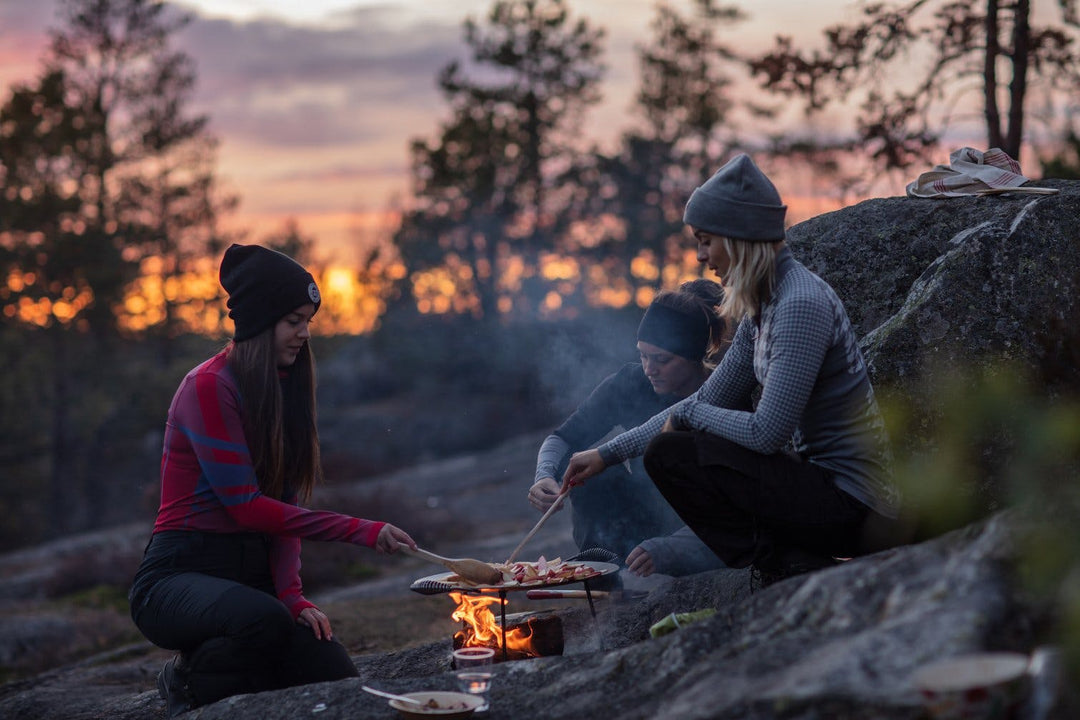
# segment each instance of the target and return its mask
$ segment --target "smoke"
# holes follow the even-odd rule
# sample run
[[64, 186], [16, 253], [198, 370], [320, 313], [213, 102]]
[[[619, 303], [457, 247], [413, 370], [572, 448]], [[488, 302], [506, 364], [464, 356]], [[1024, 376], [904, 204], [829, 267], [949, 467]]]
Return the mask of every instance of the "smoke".
[[637, 359], [635, 329], [638, 319], [637, 315], [608, 313], [590, 314], [587, 318], [551, 328], [548, 341], [544, 344], [541, 357], [535, 358], [538, 379], [543, 393], [549, 398], [549, 406], [561, 417], [570, 414], [604, 378], [618, 370], [623, 364]]

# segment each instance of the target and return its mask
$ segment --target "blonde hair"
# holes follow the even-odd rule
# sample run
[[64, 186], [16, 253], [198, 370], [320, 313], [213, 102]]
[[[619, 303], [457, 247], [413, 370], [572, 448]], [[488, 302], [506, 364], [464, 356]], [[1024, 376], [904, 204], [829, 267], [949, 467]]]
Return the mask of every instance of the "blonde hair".
[[302, 501], [309, 499], [313, 487], [321, 478], [321, 463], [315, 404], [315, 369], [309, 343], [304, 343], [284, 385], [278, 371], [274, 349], [274, 326], [253, 337], [233, 343], [229, 346], [228, 363], [237, 379], [242, 403], [242, 414], [245, 436], [260, 490], [269, 497], [281, 500], [291, 491]]
[[723, 276], [724, 300], [720, 307], [721, 314], [737, 325], [745, 316], [756, 317], [760, 312], [762, 306], [767, 303], [773, 292], [775, 280], [776, 259], [785, 242], [752, 242], [720, 236], [713, 236], [722, 243], [730, 261], [728, 272]]

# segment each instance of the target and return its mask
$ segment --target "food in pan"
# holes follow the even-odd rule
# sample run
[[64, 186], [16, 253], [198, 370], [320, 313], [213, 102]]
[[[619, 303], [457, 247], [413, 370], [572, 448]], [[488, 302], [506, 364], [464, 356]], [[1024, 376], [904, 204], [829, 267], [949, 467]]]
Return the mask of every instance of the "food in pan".
[[535, 562], [517, 562], [499, 567], [503, 570], [504, 578], [511, 579], [520, 585], [539, 585], [572, 582], [592, 578], [602, 573], [583, 563], [575, 562], [566, 562], [558, 558], [549, 561], [542, 556]]
[[[560, 557], [549, 561], [542, 556], [536, 562], [516, 562], [509, 564], [492, 564], [502, 572], [502, 586], [539, 586], [551, 584], [562, 584], [589, 579], [601, 575], [600, 571], [582, 562], [563, 561]], [[446, 582], [457, 584], [466, 584], [459, 575], [451, 574], [446, 578]]]
[[596, 576], [599, 572], [581, 563], [564, 562], [559, 558], [549, 561], [542, 556], [535, 562], [515, 562], [508, 566], [502, 566], [504, 577], [509, 574], [512, 579], [521, 585], [537, 585], [568, 582], [587, 579]]

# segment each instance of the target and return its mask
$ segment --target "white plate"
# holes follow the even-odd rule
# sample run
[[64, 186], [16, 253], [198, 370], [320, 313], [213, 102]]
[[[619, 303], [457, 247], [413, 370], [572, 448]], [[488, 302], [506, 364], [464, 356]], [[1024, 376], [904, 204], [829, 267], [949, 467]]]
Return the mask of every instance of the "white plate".
[[415, 705], [395, 699], [389, 700], [388, 704], [402, 715], [411, 718], [437, 717], [443, 720], [448, 720], [452, 718], [463, 718], [471, 715], [485, 702], [482, 697], [458, 692], [442, 691], [425, 691], [421, 692], [401, 693], [401, 697], [408, 697], [426, 703], [433, 700], [442, 707], [436, 708]]

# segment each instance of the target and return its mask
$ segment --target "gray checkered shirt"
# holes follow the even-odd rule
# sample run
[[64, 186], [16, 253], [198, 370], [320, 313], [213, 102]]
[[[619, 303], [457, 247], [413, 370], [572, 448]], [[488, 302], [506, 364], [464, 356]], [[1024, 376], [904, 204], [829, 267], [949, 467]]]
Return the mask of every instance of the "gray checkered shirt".
[[[888, 470], [890, 462], [886, 432], [857, 340], [841, 301], [827, 283], [796, 261], [786, 247], [778, 257], [775, 289], [770, 301], [761, 310], [760, 325], [751, 318], [743, 319], [722, 362], [698, 392], [598, 448], [607, 465], [642, 454], [651, 439], [659, 433], [669, 414], [682, 426], [715, 434], [764, 455], [778, 452], [789, 443], [802, 457], [833, 472], [838, 487], [873, 509], [891, 518], [897, 515], [898, 496]], [[751, 408], [750, 395], [759, 384], [762, 396], [752, 412], [735, 408]]]

